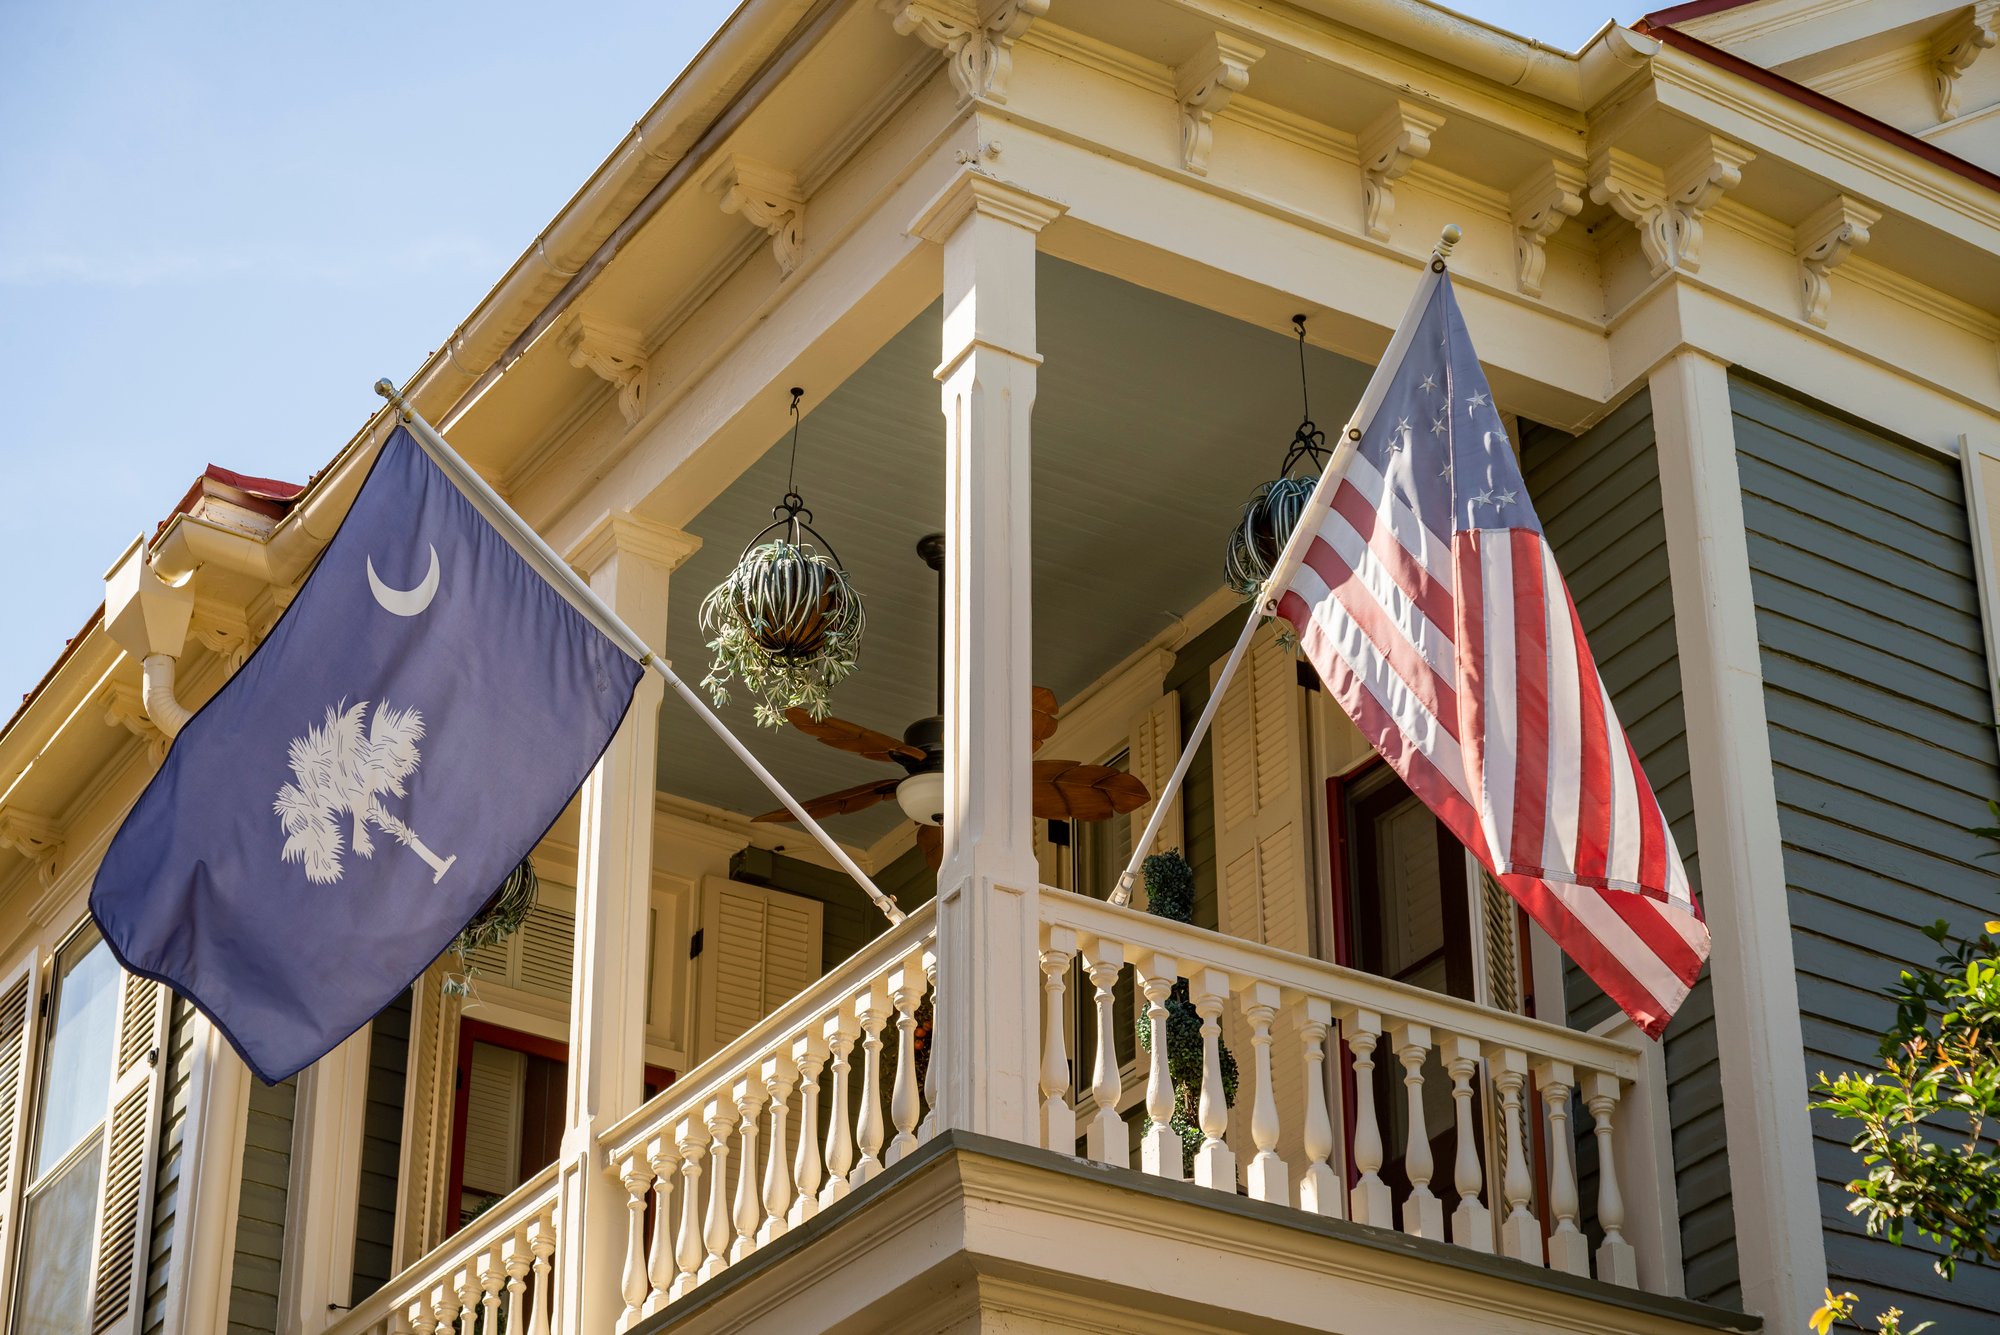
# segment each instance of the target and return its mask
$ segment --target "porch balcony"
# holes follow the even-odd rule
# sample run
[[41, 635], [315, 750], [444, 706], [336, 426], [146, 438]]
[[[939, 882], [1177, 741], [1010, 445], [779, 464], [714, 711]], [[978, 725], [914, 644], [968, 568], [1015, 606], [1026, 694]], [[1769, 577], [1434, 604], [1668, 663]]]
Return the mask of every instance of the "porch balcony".
[[[951, 1306], [1037, 1294], [1084, 1329], [1102, 1329], [1090, 1312], [1178, 1312], [1187, 1329], [1384, 1329], [1455, 1329], [1637, 1331], [1753, 1329], [1756, 1320], [1671, 1298], [1677, 1256], [1653, 1065], [1634, 1036], [1582, 1033], [1046, 886], [1039, 888], [1042, 1012], [988, 1018], [1040, 1032], [1040, 1138], [1031, 1146], [940, 1128], [936, 1062], [923, 1061], [920, 1019], [936, 975], [936, 905], [920, 908], [601, 1135], [598, 1149], [628, 1208], [615, 1266], [558, 1250], [556, 1167], [535, 1175], [331, 1327], [339, 1335], [551, 1330], [555, 1272], [580, 1265], [615, 1287], [616, 1330], [883, 1330]], [[1199, 1140], [1189, 1181], [1175, 1132], [1165, 1044], [1147, 1050], [1114, 1014], [1121, 982], [1135, 986], [1157, 1027], [1178, 979], [1204, 1021]], [[1224, 1023], [1250, 1035], [1234, 1106], [1223, 1097], [1219, 1054]], [[1069, 1053], [1071, 963], [1089, 980], [1086, 1052]], [[1288, 1066], [1306, 1091], [1300, 1125], [1282, 1119], [1273, 1086]], [[1449, 1094], [1452, 1161], [1432, 1160], [1439, 1078]], [[1381, 1100], [1370, 1073], [1393, 1062], [1402, 1091]], [[1196, 1243], [1217, 1258], [1188, 1270]], [[1405, 1127], [1400, 1148], [1384, 1135], [1392, 1120]], [[1382, 1169], [1400, 1157], [1393, 1187]]]

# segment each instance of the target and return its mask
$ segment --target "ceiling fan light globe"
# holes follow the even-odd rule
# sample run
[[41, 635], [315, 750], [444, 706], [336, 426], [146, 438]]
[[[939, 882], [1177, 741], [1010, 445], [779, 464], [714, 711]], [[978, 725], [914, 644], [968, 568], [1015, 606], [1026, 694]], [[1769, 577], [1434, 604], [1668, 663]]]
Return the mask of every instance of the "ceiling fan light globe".
[[896, 791], [897, 801], [907, 816], [918, 824], [935, 826], [941, 824], [944, 790], [944, 778], [941, 772], [928, 772], [911, 775], [899, 784]]

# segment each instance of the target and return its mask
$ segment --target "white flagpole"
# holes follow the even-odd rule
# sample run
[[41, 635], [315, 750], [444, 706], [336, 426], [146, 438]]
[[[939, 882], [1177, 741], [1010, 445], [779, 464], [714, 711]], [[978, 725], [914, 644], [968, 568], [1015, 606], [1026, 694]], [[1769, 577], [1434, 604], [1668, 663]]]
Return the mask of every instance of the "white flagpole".
[[1379, 362], [1270, 574], [1260, 587], [1242, 631], [1222, 669], [1163, 790], [1155, 796], [1153, 810], [1109, 899], [1113, 904], [1127, 905], [1140, 869], [1158, 833], [1172, 799], [1182, 785], [1193, 758], [1261, 621], [1276, 614], [1276, 601], [1304, 553], [1309, 520], [1324, 509], [1387, 392], [1390, 379], [1405, 356], [1421, 314], [1446, 267], [1449, 254], [1463, 236], [1460, 227], [1447, 224], [1384, 355]]
[[513, 540], [517, 551], [553, 586], [636, 661], [657, 672], [770, 791], [842, 869], [850, 875], [894, 925], [905, 917], [897, 906], [728, 728], [709, 706], [638, 633], [631, 629], [575, 571], [526, 523], [405, 399], [387, 378], [376, 381], [375, 391], [396, 410], [424, 450], [488, 519]]

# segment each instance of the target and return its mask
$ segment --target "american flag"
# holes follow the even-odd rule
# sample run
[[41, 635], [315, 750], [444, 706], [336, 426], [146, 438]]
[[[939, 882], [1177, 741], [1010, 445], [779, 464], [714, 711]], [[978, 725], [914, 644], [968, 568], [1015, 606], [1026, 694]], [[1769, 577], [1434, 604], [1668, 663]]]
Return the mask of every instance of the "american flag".
[[1278, 592], [1278, 613], [1290, 622], [1323, 682], [1381, 754], [1511, 895], [1643, 1030], [1656, 1038], [1686, 995], [1708, 952], [1709, 936], [1666, 821], [1602, 682], [1466, 332], [1447, 274], [1439, 274], [1426, 300], [1422, 290], [1370, 392], [1387, 380], [1346, 465], [1303, 518], [1297, 568]]

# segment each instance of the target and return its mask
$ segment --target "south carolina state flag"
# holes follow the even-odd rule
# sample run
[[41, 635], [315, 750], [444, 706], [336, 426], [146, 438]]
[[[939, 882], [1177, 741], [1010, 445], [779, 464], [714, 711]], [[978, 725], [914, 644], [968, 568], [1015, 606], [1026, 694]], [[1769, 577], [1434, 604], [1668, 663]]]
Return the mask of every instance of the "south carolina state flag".
[[376, 1014], [439, 956], [552, 824], [608, 744], [626, 711], [642, 668], [530, 567], [400, 426], [389, 437], [339, 532], [268, 640], [187, 725], [112, 841], [92, 887], [91, 911], [126, 969], [170, 985], [211, 1018], [261, 1079], [275, 1083], [314, 1062]]

